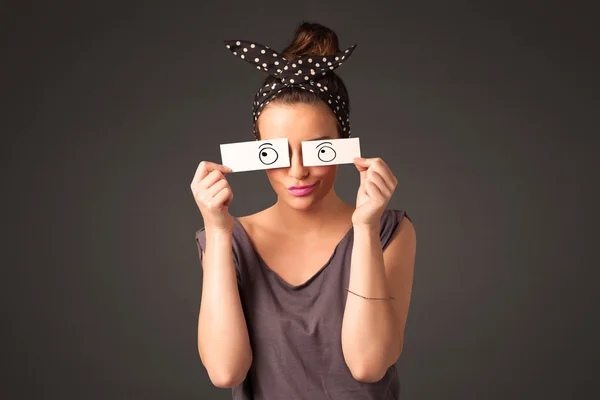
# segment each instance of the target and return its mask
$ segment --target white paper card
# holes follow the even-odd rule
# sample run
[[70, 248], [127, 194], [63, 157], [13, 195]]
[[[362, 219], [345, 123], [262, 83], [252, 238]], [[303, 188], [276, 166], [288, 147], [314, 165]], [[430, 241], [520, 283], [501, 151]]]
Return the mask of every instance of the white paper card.
[[273, 139], [256, 141], [249, 141], [225, 144], [220, 145], [222, 165], [229, 167], [234, 172], [257, 170], [261, 170], [275, 168], [289, 167], [290, 163], [288, 141], [287, 137], [286, 138]]
[[338, 164], [353, 163], [353, 157], [361, 157], [359, 137], [354, 138], [332, 139], [327, 139], [315, 141], [306, 141], [302, 142], [303, 166], [322, 166]]

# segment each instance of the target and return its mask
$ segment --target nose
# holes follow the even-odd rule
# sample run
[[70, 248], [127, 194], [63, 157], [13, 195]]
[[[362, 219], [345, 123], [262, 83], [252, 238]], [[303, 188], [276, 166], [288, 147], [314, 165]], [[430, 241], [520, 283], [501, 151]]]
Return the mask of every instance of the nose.
[[305, 179], [309, 173], [309, 169], [303, 165], [302, 159], [302, 155], [300, 151], [291, 152], [290, 161], [290, 167], [288, 173], [290, 176], [299, 181]]

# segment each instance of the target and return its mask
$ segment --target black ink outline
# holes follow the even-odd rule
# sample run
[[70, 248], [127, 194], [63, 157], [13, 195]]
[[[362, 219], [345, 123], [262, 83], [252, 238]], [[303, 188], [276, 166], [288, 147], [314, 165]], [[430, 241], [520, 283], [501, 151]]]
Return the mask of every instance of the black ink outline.
[[[323, 162], [327, 162], [327, 163], [331, 162], [336, 159], [337, 153], [332, 147], [328, 146], [325, 146], [333, 151], [334, 155], [332, 159], [330, 160], [324, 161], [326, 160], [321, 159], [320, 155], [320, 151], [317, 151], [317, 157]], [[322, 150], [318, 147], [322, 145], [328, 144], [332, 146], [332, 143], [330, 142], [323, 142], [319, 144], [315, 147], [319, 150]]]
[[[270, 147], [264, 149], [260, 149], [263, 147], [261, 146], [267, 145], [272, 146], [272, 144], [270, 143], [264, 143], [260, 145], [259, 146], [259, 152], [258, 157], [260, 162], [264, 165], [271, 165], [277, 161], [279, 157], [279, 155], [277, 151], [274, 148]], [[266, 163], [262, 161], [261, 156], [261, 152], [266, 149], [270, 149], [274, 151], [276, 156], [275, 160], [274, 161], [270, 163]]]

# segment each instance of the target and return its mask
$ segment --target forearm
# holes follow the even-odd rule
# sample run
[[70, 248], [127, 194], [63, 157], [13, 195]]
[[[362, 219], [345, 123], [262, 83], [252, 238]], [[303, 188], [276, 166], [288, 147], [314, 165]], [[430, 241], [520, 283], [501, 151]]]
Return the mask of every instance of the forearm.
[[235, 268], [232, 252], [232, 234], [218, 231], [213, 232], [206, 229], [206, 251], [203, 257], [203, 275], [202, 294], [198, 325], [198, 349], [203, 363], [214, 385], [221, 387], [229, 387], [239, 384], [245, 377], [252, 361], [252, 356], [247, 327], [238, 290]]
[[[348, 292], [343, 320], [342, 331], [342, 348], [346, 362], [355, 377], [360, 380], [371, 381], [376, 381], [380, 379], [388, 368], [395, 360], [393, 356], [397, 347], [401, 345], [402, 340], [394, 319], [394, 303], [390, 300], [368, 300]], [[389, 290], [387, 286], [383, 256], [379, 234], [379, 226], [373, 227], [360, 227], [354, 226], [354, 240], [351, 258], [351, 270], [349, 282], [349, 290], [366, 297], [386, 298], [390, 296]]]

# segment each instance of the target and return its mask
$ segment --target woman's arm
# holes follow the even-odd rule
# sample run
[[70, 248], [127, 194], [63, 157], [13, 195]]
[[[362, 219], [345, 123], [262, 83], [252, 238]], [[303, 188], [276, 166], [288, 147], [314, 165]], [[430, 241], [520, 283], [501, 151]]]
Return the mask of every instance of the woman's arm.
[[203, 273], [202, 294], [198, 325], [198, 349], [201, 360], [206, 369], [213, 384], [218, 387], [224, 388], [236, 386], [244, 380], [252, 362], [252, 354], [247, 327], [241, 304], [232, 252], [232, 232], [208, 229], [206, 231], [206, 252], [202, 251], [202, 263]]
[[396, 362], [402, 350], [406, 322], [412, 287], [416, 244], [416, 236], [414, 227], [408, 217], [403, 219], [397, 231], [383, 253], [379, 233], [379, 226], [354, 226], [354, 241], [351, 259], [351, 270], [349, 282], [349, 290], [362, 296], [381, 298], [392, 296], [394, 300], [369, 300], [348, 292], [342, 326], [342, 347], [345, 360], [355, 379], [365, 382], [375, 382], [381, 379], [389, 367]]

